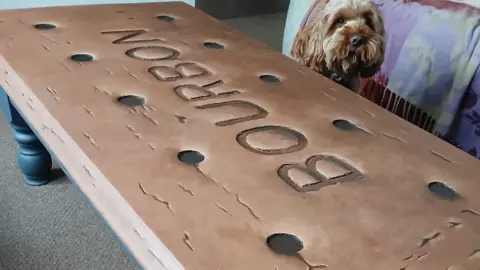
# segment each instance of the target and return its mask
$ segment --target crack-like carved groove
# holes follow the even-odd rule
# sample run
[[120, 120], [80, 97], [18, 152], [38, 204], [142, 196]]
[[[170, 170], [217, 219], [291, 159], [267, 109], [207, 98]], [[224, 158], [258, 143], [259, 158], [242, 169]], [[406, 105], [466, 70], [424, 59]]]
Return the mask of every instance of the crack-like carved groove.
[[[434, 231], [422, 239], [418, 245], [417, 248], [421, 249], [411, 255], [402, 261], [405, 263], [404, 270], [412, 266], [411, 263], [415, 263], [420, 260], [424, 261], [428, 256], [432, 256], [427, 264], [426, 260], [424, 266], [431, 265], [437, 256], [432, 253], [431, 249], [435, 249], [438, 243], [430, 243], [435, 240], [439, 241], [442, 240], [446, 242], [441, 245], [443, 246], [448, 245], [449, 241], [465, 225], [463, 224], [469, 224], [469, 220], [480, 217], [480, 214], [472, 209], [466, 208], [459, 211], [460, 215], [471, 215], [463, 219], [458, 215], [449, 218], [446, 222], [442, 224], [443, 229]], [[444, 262], [450, 265], [446, 270], [457, 269], [459, 265], [458, 263], [464, 264], [468, 260], [476, 260], [480, 259], [480, 248], [476, 247], [470, 254], [467, 253], [462, 255], [458, 254], [456, 258], [450, 258]], [[444, 231], [454, 235], [444, 236]], [[471, 247], [470, 241], [463, 244]]]
[[224, 184], [222, 187], [228, 194], [232, 194], [232, 193]]
[[104, 69], [112, 76], [116, 76], [114, 74], [110, 69], [106, 68]]
[[148, 119], [148, 120], [156, 125], [159, 125], [159, 123], [154, 119], [149, 116], [145, 113], [142, 113], [144, 117]]
[[427, 256], [428, 255], [427, 251], [426, 253], [421, 254], [417, 256], [416, 260], [421, 260]]
[[428, 149], [430, 153], [445, 161], [450, 163], [454, 163], [453, 161], [449, 159], [445, 156], [437, 152], [432, 149]]
[[305, 258], [304, 259], [299, 253], [296, 257], [300, 260], [307, 265], [308, 269], [308, 270], [319, 269], [323, 269], [328, 268], [328, 265], [322, 264], [317, 265], [313, 265], [308, 262], [307, 262]]
[[153, 144], [149, 143], [148, 146], [151, 150], [156, 151], [156, 148]]
[[129, 76], [130, 76], [136, 79], [137, 80], [141, 80], [138, 78], [139, 77], [134, 74], [130, 72], [129, 71]]
[[412, 253], [412, 254], [407, 257], [403, 259], [403, 261], [407, 261], [411, 260], [414, 256], [415, 254]]
[[448, 228], [455, 228], [462, 225], [462, 223], [457, 221], [448, 221]]
[[51, 131], [49, 132], [51, 133], [63, 144], [65, 144], [64, 140], [52, 129], [51, 129], [45, 125], [43, 125], [43, 130]]
[[370, 131], [367, 129], [363, 127], [357, 126], [357, 128], [370, 135], [374, 136], [374, 134]]
[[326, 93], [322, 92], [322, 94], [334, 101], [337, 101], [337, 99], [330, 95]]
[[167, 269], [165, 265], [159, 257], [154, 251], [149, 248], [148, 250], [156, 259], [162, 266], [163, 268]]
[[133, 231], [138, 235], [140, 239], [143, 239], [144, 238], [138, 230], [134, 228]]
[[363, 113], [364, 112], [371, 117], [374, 117], [374, 114], [363, 108], [362, 109]]
[[215, 202], [215, 205], [224, 212], [230, 216], [233, 217], [233, 215], [224, 207], [217, 202]]
[[183, 124], [187, 124], [190, 119], [184, 116], [179, 115], [175, 115], [175, 116], [180, 123]]
[[440, 232], [436, 232], [434, 233], [430, 236], [424, 237], [421, 241], [419, 245], [419, 248], [421, 248], [428, 244], [430, 242], [441, 236], [441, 233]]
[[247, 209], [252, 215], [255, 219], [260, 220], [262, 219], [255, 213], [251, 207], [241, 200], [238, 194], [236, 196], [238, 202], [246, 208], [247, 208]]
[[191, 239], [191, 238], [188, 233], [189, 232], [184, 232], [183, 241], [191, 251], [195, 251], [194, 247], [193, 246], [190, 241]]
[[52, 94], [56, 94], [57, 92], [54, 88], [48, 87], [47, 86], [47, 91]]
[[183, 184], [179, 183], [178, 182], [178, 186], [185, 192], [191, 195], [192, 196], [194, 196], [194, 194], [190, 189], [186, 188]]
[[112, 96], [112, 93], [109, 92], [101, 89], [98, 87], [94, 85], [94, 87], [93, 85], [95, 91], [101, 93], [106, 94], [110, 96]]
[[211, 177], [207, 175], [197, 166], [195, 166], [195, 169], [206, 179], [213, 182], [214, 183], [218, 185], [218, 182], [214, 179]]
[[480, 249], [474, 249], [476, 250], [472, 250], [474, 251], [470, 254], [469, 259], [479, 257], [480, 255]]
[[66, 70], [71, 71], [73, 70], [66, 64], [60, 61], [60, 63]]
[[88, 133], [84, 133], [84, 135], [90, 142], [94, 147], [95, 145], [95, 148], [99, 149], [99, 147], [95, 141]]
[[94, 179], [94, 178], [90, 170], [84, 165], [82, 165], [82, 166], [84, 170], [90, 178]]
[[45, 39], [57, 45], [62, 45], [60, 43], [54, 40], [43, 35], [40, 34], [38, 35]]
[[131, 132], [135, 132], [135, 129], [131, 126], [130, 125], [126, 125], [126, 126]]
[[459, 212], [462, 214], [470, 214], [475, 216], [479, 216], [480, 218], [480, 213], [479, 213], [472, 209], [464, 209]]
[[175, 214], [175, 212], [172, 207], [170, 202], [164, 200], [157, 195], [155, 194], [149, 193], [144, 187], [141, 183], [138, 183], [139, 187], [144, 195], [146, 195], [150, 196], [155, 200], [165, 205], [171, 212]]
[[400, 138], [393, 135], [388, 134], [384, 132], [383, 131], [382, 135], [390, 139], [395, 140], [401, 142], [405, 144], [407, 143], [406, 141]]
[[84, 105], [82, 105], [82, 107], [87, 113], [88, 114], [93, 117], [95, 117], [95, 116], [91, 110], [89, 109]]

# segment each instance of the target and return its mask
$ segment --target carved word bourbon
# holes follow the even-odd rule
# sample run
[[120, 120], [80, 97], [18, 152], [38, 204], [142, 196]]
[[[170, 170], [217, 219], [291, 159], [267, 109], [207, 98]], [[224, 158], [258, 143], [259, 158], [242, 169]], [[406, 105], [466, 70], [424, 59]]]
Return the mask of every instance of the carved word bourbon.
[[[147, 31], [143, 29], [104, 31], [102, 35], [113, 35], [122, 37], [113, 40], [112, 44], [132, 44], [137, 46], [129, 49], [124, 53], [129, 57], [143, 61], [166, 61], [177, 60], [181, 62], [175, 66], [159, 65], [152, 66], [148, 69], [148, 73], [160, 82], [180, 82], [185, 79], [201, 77], [213, 77], [213, 73], [201, 64], [194, 63], [181, 59], [181, 53], [165, 41], [159, 38], [141, 38]], [[300, 192], [316, 191], [325, 186], [361, 178], [362, 174], [353, 166], [335, 156], [327, 155], [316, 155], [309, 158], [302, 164], [282, 164], [277, 171], [278, 176], [294, 189]], [[173, 87], [172, 91], [182, 100], [193, 104], [197, 110], [219, 109], [237, 105], [249, 109], [252, 113], [246, 116], [233, 117], [229, 119], [216, 122], [217, 127], [231, 126], [237, 124], [267, 118], [269, 114], [267, 110], [252, 102], [241, 99], [241, 92], [235, 90], [219, 92], [217, 88], [225, 85], [224, 80], [214, 80], [210, 83], [204, 85], [190, 84], [179, 84]], [[263, 155], [281, 155], [301, 151], [309, 144], [305, 135], [291, 128], [283, 126], [257, 126], [240, 132], [235, 139], [239, 145], [252, 152]], [[249, 144], [247, 138], [256, 133], [275, 133], [295, 139], [293, 144], [283, 148], [273, 149], [255, 148]], [[207, 101], [212, 102], [203, 105], [195, 106], [195, 101]], [[301, 173], [303, 177], [293, 177], [294, 171]], [[231, 98], [226, 101], [218, 101], [218, 97]]]

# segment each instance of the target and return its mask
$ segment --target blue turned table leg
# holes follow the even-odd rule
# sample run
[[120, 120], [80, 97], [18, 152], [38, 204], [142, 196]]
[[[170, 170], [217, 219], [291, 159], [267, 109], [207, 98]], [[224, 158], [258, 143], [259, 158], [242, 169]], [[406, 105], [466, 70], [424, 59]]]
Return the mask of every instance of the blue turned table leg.
[[14, 131], [12, 136], [18, 145], [18, 150], [17, 159], [18, 165], [24, 176], [27, 184], [34, 186], [38, 186], [46, 184], [51, 180], [52, 159], [49, 153], [14, 106], [8, 96], [2, 88], [0, 88], [0, 105], [4, 114]]

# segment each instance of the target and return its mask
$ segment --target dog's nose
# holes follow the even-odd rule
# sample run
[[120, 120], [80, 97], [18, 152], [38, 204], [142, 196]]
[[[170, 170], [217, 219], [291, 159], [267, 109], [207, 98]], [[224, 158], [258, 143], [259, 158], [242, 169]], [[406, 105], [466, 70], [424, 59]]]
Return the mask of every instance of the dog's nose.
[[363, 42], [363, 37], [356, 35], [352, 37], [351, 37], [350, 41], [351, 45], [354, 45], [352, 46], [356, 47], [360, 46]]

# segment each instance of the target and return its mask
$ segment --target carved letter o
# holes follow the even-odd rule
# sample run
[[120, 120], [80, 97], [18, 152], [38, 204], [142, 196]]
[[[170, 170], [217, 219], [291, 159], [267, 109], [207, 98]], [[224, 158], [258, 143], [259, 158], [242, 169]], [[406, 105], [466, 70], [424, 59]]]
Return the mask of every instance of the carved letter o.
[[243, 131], [237, 135], [237, 142], [243, 147], [255, 153], [266, 155], [277, 155], [295, 152], [297, 152], [303, 149], [307, 146], [308, 142], [307, 138], [301, 133], [290, 128], [279, 126], [260, 126], [262, 127], [257, 127]]
[[141, 60], [153, 61], [164, 60], [173, 60], [177, 58], [180, 54], [178, 51], [172, 48], [164, 46], [144, 46], [142, 47], [138, 47], [130, 49], [126, 51], [126, 55], [133, 58]]

